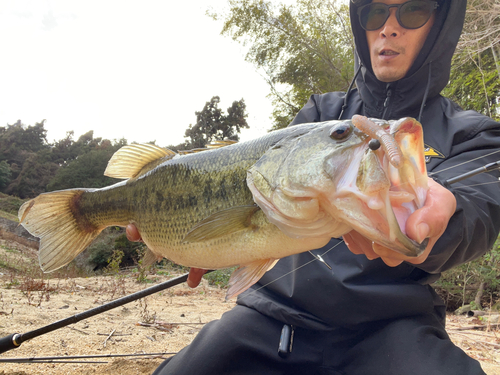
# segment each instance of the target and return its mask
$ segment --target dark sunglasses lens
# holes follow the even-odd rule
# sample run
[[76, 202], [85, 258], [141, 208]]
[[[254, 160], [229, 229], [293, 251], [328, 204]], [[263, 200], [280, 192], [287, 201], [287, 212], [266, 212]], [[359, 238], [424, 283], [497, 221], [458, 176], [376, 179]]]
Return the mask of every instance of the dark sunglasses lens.
[[387, 19], [389, 15], [389, 10], [385, 4], [375, 3], [368, 6], [362, 8], [360, 15], [360, 21], [365, 30], [376, 30], [383, 26]]
[[431, 3], [424, 1], [411, 1], [402, 5], [400, 9], [400, 21], [402, 26], [408, 29], [416, 29], [422, 27], [429, 19], [432, 13]]

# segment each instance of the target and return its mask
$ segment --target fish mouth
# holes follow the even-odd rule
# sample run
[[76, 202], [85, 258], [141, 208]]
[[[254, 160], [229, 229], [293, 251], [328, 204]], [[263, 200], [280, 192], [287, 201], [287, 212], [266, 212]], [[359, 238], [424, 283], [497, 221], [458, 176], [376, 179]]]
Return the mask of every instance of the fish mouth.
[[405, 230], [406, 222], [409, 216], [424, 205], [428, 187], [425, 160], [422, 128], [419, 122], [411, 118], [405, 118], [398, 121], [392, 122], [386, 130], [393, 138], [399, 149], [402, 163], [396, 167], [390, 161], [389, 155], [384, 150], [366, 151], [360, 164], [355, 188], [347, 193], [355, 196], [355, 199], [344, 198], [348, 203], [343, 208], [343, 212], [347, 214], [351, 211], [358, 210], [362, 212], [364, 217], [349, 217], [354, 229], [359, 233], [379, 244], [409, 257], [416, 257], [422, 254], [427, 247], [428, 239], [419, 243], [408, 237]]

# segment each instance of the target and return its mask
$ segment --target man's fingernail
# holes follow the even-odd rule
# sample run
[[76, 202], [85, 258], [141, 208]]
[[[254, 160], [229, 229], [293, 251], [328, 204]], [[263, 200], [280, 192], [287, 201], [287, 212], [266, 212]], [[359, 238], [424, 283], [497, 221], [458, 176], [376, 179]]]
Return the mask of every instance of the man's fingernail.
[[429, 226], [425, 223], [419, 223], [417, 227], [417, 242], [421, 243], [428, 237], [430, 230]]

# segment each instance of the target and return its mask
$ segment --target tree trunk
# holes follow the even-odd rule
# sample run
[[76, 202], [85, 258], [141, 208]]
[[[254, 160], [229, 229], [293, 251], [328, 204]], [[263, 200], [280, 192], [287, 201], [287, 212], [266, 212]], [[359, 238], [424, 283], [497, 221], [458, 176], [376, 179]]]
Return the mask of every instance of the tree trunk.
[[481, 309], [481, 301], [484, 289], [485, 283], [483, 282], [481, 282], [477, 291], [474, 302], [476, 306], [476, 308]]
[[496, 45], [492, 44], [491, 46], [492, 54], [495, 62], [497, 73], [500, 80], [500, 63], [497, 48], [499, 48], [499, 45]]

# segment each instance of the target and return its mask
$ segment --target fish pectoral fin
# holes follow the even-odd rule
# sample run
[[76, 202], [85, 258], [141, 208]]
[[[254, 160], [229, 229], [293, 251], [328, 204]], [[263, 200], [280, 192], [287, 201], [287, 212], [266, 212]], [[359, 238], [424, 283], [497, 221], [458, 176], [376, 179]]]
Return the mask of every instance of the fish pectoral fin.
[[228, 290], [226, 294], [226, 301], [238, 295], [246, 290], [260, 279], [264, 274], [264, 273], [273, 268], [279, 259], [263, 259], [241, 266], [232, 273], [228, 285]]
[[248, 229], [251, 225], [251, 218], [260, 208], [256, 205], [249, 206], [239, 206], [221, 211], [207, 217], [191, 228], [182, 241], [190, 243], [206, 241], [236, 232], [241, 230]]
[[161, 256], [159, 257], [149, 249], [147, 249], [142, 259], [141, 264], [142, 267], [148, 267], [152, 265], [163, 258]]
[[177, 155], [174, 151], [151, 144], [131, 144], [123, 147], [113, 154], [107, 165], [104, 175], [115, 178], [124, 179], [134, 178], [142, 175], [151, 170], [161, 163]]

